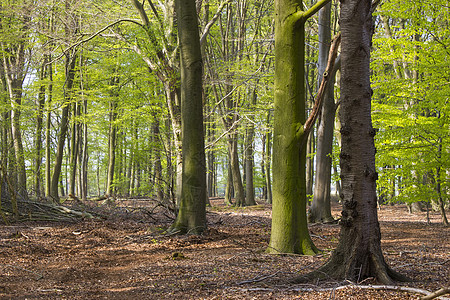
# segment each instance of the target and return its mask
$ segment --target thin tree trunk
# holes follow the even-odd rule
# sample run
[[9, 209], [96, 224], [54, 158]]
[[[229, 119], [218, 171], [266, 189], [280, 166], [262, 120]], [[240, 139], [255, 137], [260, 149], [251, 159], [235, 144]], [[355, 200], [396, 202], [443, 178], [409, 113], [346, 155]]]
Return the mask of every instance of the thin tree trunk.
[[108, 165], [107, 173], [106, 196], [114, 196], [115, 194], [114, 180], [115, 174], [116, 155], [117, 137], [117, 125], [115, 124], [117, 116], [117, 104], [113, 99], [110, 103], [110, 107], [109, 118], [110, 118], [109, 133]]
[[69, 165], [70, 163], [70, 171], [69, 188], [70, 186], [69, 194], [76, 196], [76, 176], [77, 172], [78, 158], [80, 142], [80, 135], [79, 124], [77, 118], [80, 114], [80, 105], [78, 100], [72, 105], [73, 109], [73, 115], [72, 128], [71, 133], [72, 133], [70, 141], [71, 143], [70, 160]]
[[159, 121], [155, 116], [152, 126], [152, 134], [153, 144], [156, 146], [153, 148], [154, 158], [154, 192], [156, 192], [156, 198], [158, 202], [163, 203], [164, 199], [164, 191], [163, 186], [164, 188], [162, 169], [161, 156], [161, 152], [159, 143], [160, 135], [160, 130]]
[[256, 205], [255, 198], [254, 186], [253, 181], [254, 181], [253, 174], [254, 161], [253, 154], [254, 156], [253, 149], [253, 144], [254, 128], [253, 124], [248, 126], [246, 133], [245, 149], [244, 154], [246, 162], [245, 164], [246, 170], [245, 174], [246, 178], [246, 182], [245, 205], [246, 206]]
[[265, 170], [266, 176], [267, 198], [267, 203], [272, 204], [272, 191], [271, 170], [271, 165], [272, 157], [271, 153], [272, 143], [272, 133], [270, 123], [270, 117], [271, 113], [272, 112], [268, 111], [267, 120], [267, 126], [269, 129], [267, 133], [266, 134], [266, 149], [267, 157], [265, 165], [266, 171]]
[[[42, 161], [42, 140], [43, 118], [43, 113], [45, 102], [45, 96], [46, 90], [45, 85], [41, 82], [39, 89], [38, 97], [37, 102], [38, 110], [36, 118], [35, 148], [36, 153], [35, 162], [35, 169], [34, 188], [36, 197], [40, 198], [41, 194], [42, 172], [41, 173]], [[40, 69], [39, 78], [42, 82], [47, 76], [47, 65], [46, 67], [47, 60], [47, 56], [44, 56], [44, 61]]]
[[[81, 153], [81, 166], [80, 175], [81, 199], [85, 201], [87, 200], [88, 192], [88, 163], [89, 159], [88, 146], [88, 125], [86, 121], [82, 126], [82, 130], [83, 134], [82, 135], [83, 139]], [[82, 94], [83, 104], [83, 112], [86, 116], [88, 112], [88, 103], [87, 99], [84, 94], [84, 76], [83, 78], [84, 73], [81, 71], [80, 73], [81, 77], [80, 81]]]
[[[255, 197], [254, 184], [254, 153], [253, 149], [254, 133], [254, 126], [252, 122], [248, 123], [246, 132], [244, 156], [246, 161], [245, 166], [246, 170], [245, 174], [246, 178], [246, 185], [245, 206], [256, 205]], [[257, 97], [256, 88], [252, 92], [252, 107], [256, 106]]]
[[239, 206], [243, 206], [245, 199], [244, 189], [241, 176], [239, 160], [238, 155], [238, 149], [237, 132], [236, 132], [230, 136], [228, 140], [228, 150], [229, 154], [230, 166], [235, 201], [234, 205]]
[[45, 197], [51, 197], [51, 126], [52, 128], [51, 119], [51, 108], [53, 96], [53, 64], [49, 64], [48, 67], [49, 82], [48, 87], [48, 97], [47, 106], [48, 106], [46, 114], [46, 124], [45, 139], [46, 143], [45, 148]]
[[55, 201], [59, 201], [58, 187], [60, 182], [60, 178], [62, 166], [64, 151], [64, 146], [66, 141], [66, 137], [68, 130], [69, 120], [70, 102], [72, 98], [72, 89], [75, 77], [75, 69], [77, 57], [75, 56], [70, 57], [66, 57], [65, 70], [66, 79], [64, 93], [64, 100], [65, 102], [63, 107], [59, 131], [58, 135], [58, 139], [57, 150], [53, 170], [51, 182], [51, 188], [50, 195]]
[[[324, 96], [320, 120], [317, 131], [316, 170], [316, 175], [312, 205], [309, 210], [308, 222], [330, 222], [334, 221], [331, 212], [330, 197], [331, 185], [332, 149], [334, 125], [335, 108], [334, 95], [334, 74], [329, 74], [332, 78], [328, 84]], [[328, 55], [331, 44], [331, 1], [319, 11], [319, 65], [318, 70], [320, 80], [319, 85], [328, 63]]]
[[[443, 224], [447, 226], [449, 225], [449, 222], [446, 215], [444, 201], [442, 196], [441, 183], [441, 168], [440, 166], [436, 168], [436, 191], [438, 195], [438, 202]], [[442, 138], [439, 138], [438, 143], [438, 158], [439, 162], [441, 160], [442, 152]], [[439, 112], [438, 117], [440, 117], [440, 113]]]
[[15, 157], [15, 168], [17, 176], [17, 188], [21, 197], [27, 198], [27, 189], [26, 174], [22, 134], [20, 127], [20, 121], [22, 98], [22, 87], [25, 76], [24, 70], [25, 68], [25, 46], [23, 41], [15, 45], [5, 45], [2, 41], [1, 46], [3, 52], [3, 63], [6, 81], [12, 109], [10, 114], [11, 120], [11, 137], [13, 142]]

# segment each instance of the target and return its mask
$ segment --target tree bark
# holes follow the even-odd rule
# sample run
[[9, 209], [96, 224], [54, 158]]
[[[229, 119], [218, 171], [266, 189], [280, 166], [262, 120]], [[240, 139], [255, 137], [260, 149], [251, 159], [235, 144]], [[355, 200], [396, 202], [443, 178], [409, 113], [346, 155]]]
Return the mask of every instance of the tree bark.
[[70, 101], [72, 97], [72, 89], [75, 77], [75, 68], [77, 57], [75, 56], [69, 57], [69, 55], [66, 59], [65, 68], [65, 72], [66, 78], [64, 96], [64, 106], [63, 106], [58, 138], [57, 150], [53, 170], [51, 182], [51, 188], [50, 195], [55, 201], [59, 201], [59, 194], [58, 189], [60, 181], [60, 176], [62, 167], [64, 150], [64, 146], [66, 141], [66, 137], [68, 130], [69, 121]]
[[155, 120], [153, 121], [152, 128], [152, 137], [155, 147], [153, 147], [154, 159], [154, 193], [156, 193], [156, 198], [161, 204], [164, 200], [164, 192], [163, 188], [164, 186], [162, 174], [161, 154], [159, 142], [160, 136], [160, 126], [159, 121], [155, 115]]
[[[266, 156], [267, 158], [265, 164], [265, 172], [266, 176], [265, 179], [267, 191], [267, 203], [272, 204], [272, 198], [273, 200], [272, 191], [271, 169], [272, 154], [271, 156], [272, 142], [272, 131], [273, 130], [269, 129], [267, 133], [266, 134]], [[269, 127], [267, 128], [271, 128], [270, 123], [271, 110], [267, 114], [267, 125]]]
[[228, 148], [230, 165], [231, 177], [232, 182], [235, 201], [234, 205], [239, 206], [243, 206], [245, 201], [245, 196], [241, 173], [240, 168], [238, 153], [238, 147], [237, 134], [236, 130], [235, 132], [229, 134], [228, 143]]
[[181, 63], [181, 105], [182, 127], [182, 187], [179, 212], [169, 231], [174, 232], [200, 234], [206, 229], [206, 169], [203, 122], [202, 83], [202, 61], [198, 23], [195, 0], [175, 0], [177, 18]]
[[[245, 166], [246, 170], [245, 174], [246, 178], [246, 187], [245, 200], [244, 204], [247, 206], [256, 205], [255, 197], [254, 184], [254, 152], [253, 148], [254, 134], [254, 126], [251, 120], [247, 126], [245, 144], [244, 156], [246, 161]], [[255, 88], [252, 92], [251, 110], [256, 106], [257, 96]]]
[[246, 169], [245, 175], [246, 177], [246, 181], [245, 206], [256, 205], [255, 198], [254, 185], [253, 166], [254, 168], [253, 148], [253, 144], [254, 128], [253, 124], [249, 124], [247, 128], [246, 136], [245, 151], [245, 157], [246, 161], [245, 165]]
[[116, 161], [117, 127], [115, 123], [117, 116], [116, 108], [117, 104], [116, 104], [115, 100], [111, 100], [109, 106], [110, 104], [110, 110], [109, 114], [110, 122], [109, 127], [108, 158], [107, 184], [106, 185], [106, 196], [113, 196], [115, 188], [114, 187], [115, 165]]
[[307, 11], [302, 11], [303, 5], [302, 1], [284, 0], [276, 0], [275, 5], [275, 94], [273, 158], [273, 195], [272, 224], [270, 242], [267, 252], [283, 253], [314, 254], [318, 251], [311, 240], [308, 230], [306, 216], [306, 180], [305, 176], [306, 152], [306, 144], [310, 128], [306, 128], [305, 105], [305, 24], [306, 20], [321, 8], [328, 1], [319, 1]]
[[[332, 147], [334, 126], [335, 106], [333, 91], [334, 91], [334, 76], [330, 74], [331, 78], [329, 83], [327, 84], [322, 107], [320, 119], [317, 131], [316, 169], [315, 181], [312, 205], [309, 210], [308, 221], [313, 223], [316, 222], [332, 222], [334, 220], [331, 214], [330, 195], [331, 185]], [[329, 3], [319, 11], [319, 59], [318, 61], [319, 85], [328, 63], [328, 56], [331, 44], [331, 3]]]
[[[38, 110], [36, 118], [35, 148], [36, 153], [35, 156], [34, 168], [35, 166], [34, 175], [34, 188], [36, 197], [39, 198], [41, 197], [42, 176], [42, 140], [43, 118], [45, 101], [45, 97], [46, 89], [45, 84], [41, 82], [39, 87], [39, 91], [37, 101]], [[47, 77], [47, 56], [44, 56], [44, 61], [41, 67], [39, 74], [39, 80], [42, 81]]]
[[341, 91], [341, 121], [342, 147], [340, 156], [342, 185], [344, 200], [341, 222], [341, 228], [339, 244], [328, 262], [314, 273], [297, 278], [296, 282], [317, 277], [324, 278], [345, 279], [357, 282], [372, 277], [385, 284], [390, 284], [395, 279], [399, 280], [404, 278], [389, 268], [384, 259], [381, 247], [381, 236], [377, 213], [376, 180], [374, 135], [377, 131], [372, 127], [371, 116], [370, 59], [370, 47], [373, 30], [371, 2], [367, 0], [351, 0], [341, 2], [341, 21], [342, 45], [341, 58], [342, 62]]
[[[13, 142], [15, 157], [15, 172], [17, 175], [17, 188], [21, 197], [27, 198], [27, 188], [25, 162], [22, 138], [22, 132], [20, 126], [20, 120], [22, 99], [23, 83], [25, 76], [25, 42], [22, 37], [16, 44], [7, 44], [1, 42], [4, 72], [10, 100], [11, 108], [10, 116], [11, 118], [11, 137]], [[21, 29], [26, 31], [26, 25]], [[23, 20], [24, 24], [27, 22]]]
[[50, 108], [52, 104], [53, 94], [53, 65], [49, 63], [48, 68], [49, 81], [48, 88], [48, 108], [46, 114], [46, 122], [45, 139], [46, 143], [45, 148], [45, 197], [51, 197], [51, 184], [52, 180], [51, 173], [51, 129], [52, 125], [51, 120], [51, 110]]

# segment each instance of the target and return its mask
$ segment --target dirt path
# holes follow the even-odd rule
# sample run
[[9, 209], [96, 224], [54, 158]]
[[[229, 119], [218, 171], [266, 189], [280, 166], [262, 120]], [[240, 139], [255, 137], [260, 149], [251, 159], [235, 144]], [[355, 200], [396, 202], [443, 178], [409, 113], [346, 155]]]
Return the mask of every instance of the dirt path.
[[[326, 260], [338, 239], [339, 225], [311, 225], [310, 229], [314, 241], [318, 247], [325, 250], [324, 254], [313, 257], [288, 255], [270, 255], [263, 253], [269, 241], [270, 219], [269, 206], [261, 205], [252, 208], [236, 209], [224, 207], [220, 200], [215, 200], [208, 212], [209, 231], [203, 236], [162, 236], [161, 232], [172, 221], [162, 214], [129, 218], [118, 217], [101, 221], [84, 221], [76, 224], [30, 223], [7, 226], [0, 226], [0, 299], [316, 299], [417, 299], [418, 294], [354, 288], [306, 292], [300, 290], [341, 286], [342, 282], [318, 282], [313, 285], [290, 285], [286, 280], [298, 272], [307, 272], [316, 268]], [[441, 225], [439, 214], [431, 213], [431, 225], [427, 225], [425, 213], [409, 214], [404, 206], [383, 206], [379, 212], [385, 258], [392, 267], [416, 281], [404, 285], [431, 291], [449, 284], [450, 272], [450, 229]], [[338, 216], [339, 207], [335, 206], [333, 215]], [[370, 279], [363, 284], [373, 284]]]

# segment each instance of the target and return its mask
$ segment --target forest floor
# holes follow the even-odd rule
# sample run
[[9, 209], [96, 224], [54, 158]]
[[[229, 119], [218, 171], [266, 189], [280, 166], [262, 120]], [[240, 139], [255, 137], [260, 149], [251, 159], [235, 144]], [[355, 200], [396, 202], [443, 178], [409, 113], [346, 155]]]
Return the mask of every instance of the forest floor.
[[[315, 256], [283, 255], [271, 255], [264, 252], [268, 244], [270, 231], [270, 206], [265, 204], [244, 208], [225, 207], [222, 199], [214, 199], [208, 211], [208, 232], [202, 236], [170, 236], [162, 234], [172, 221], [170, 214], [159, 208], [152, 212], [153, 201], [140, 199], [120, 202], [119, 207], [107, 209], [108, 219], [84, 220], [76, 223], [30, 222], [7, 225], [0, 225], [0, 299], [251, 299], [418, 299], [419, 293], [363, 288], [343, 282], [329, 281], [319, 281], [309, 284], [291, 284], [288, 280], [297, 274], [314, 270], [326, 261], [338, 240], [339, 224], [314, 224], [309, 227], [314, 243], [325, 252]], [[409, 214], [405, 205], [385, 206], [378, 211], [382, 234], [382, 246], [386, 261], [397, 271], [412, 278], [413, 282], [398, 284], [407, 287], [433, 291], [450, 284], [450, 228], [441, 225], [440, 215], [434, 212], [430, 213], [431, 224], [427, 224], [426, 213]], [[339, 204], [333, 204], [333, 216], [338, 217], [340, 212]], [[367, 279], [361, 285], [377, 284], [371, 279]]]

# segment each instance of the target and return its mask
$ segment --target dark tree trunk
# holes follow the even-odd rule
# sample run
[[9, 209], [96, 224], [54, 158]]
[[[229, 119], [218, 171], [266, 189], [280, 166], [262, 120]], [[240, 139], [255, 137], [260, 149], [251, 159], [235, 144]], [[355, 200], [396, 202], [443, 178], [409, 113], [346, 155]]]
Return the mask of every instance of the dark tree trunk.
[[175, 4], [177, 16], [181, 63], [181, 104], [182, 128], [181, 132], [182, 140], [182, 183], [180, 205], [177, 218], [168, 231], [172, 232], [199, 234], [206, 230], [206, 169], [204, 139], [202, 96], [202, 61], [198, 23], [195, 0], [176, 0]]
[[[266, 134], [266, 155], [267, 157], [265, 165], [266, 182], [267, 194], [267, 203], [272, 204], [272, 190], [271, 169], [271, 165], [272, 157], [271, 153], [272, 145], [272, 133], [271, 129], [269, 129], [269, 130]], [[268, 128], [271, 128], [270, 125], [270, 119], [271, 113], [269, 110], [267, 117], [267, 124]]]
[[115, 172], [116, 155], [117, 133], [117, 126], [115, 122], [117, 116], [116, 107], [117, 104], [113, 101], [110, 102], [110, 110], [109, 114], [110, 122], [109, 127], [108, 158], [107, 182], [106, 187], [106, 196], [110, 196], [114, 195], [114, 185], [113, 187]]
[[244, 205], [247, 206], [256, 205], [255, 199], [254, 186], [254, 178], [253, 173], [254, 161], [253, 154], [254, 156], [253, 149], [253, 145], [254, 127], [251, 123], [247, 128], [246, 134], [245, 145], [245, 149], [244, 154], [246, 162], [245, 165], [246, 170], [245, 174], [246, 178], [246, 193]]
[[228, 141], [228, 148], [230, 163], [231, 176], [234, 194], [235, 201], [234, 205], [239, 206], [244, 206], [245, 197], [244, 188], [241, 175], [240, 168], [238, 153], [238, 149], [237, 132], [232, 133], [234, 134], [230, 134]]
[[233, 185], [232, 174], [231, 165], [229, 161], [228, 160], [226, 164], [227, 166], [227, 183], [225, 189], [225, 197], [224, 201], [226, 205], [233, 205], [232, 198], [234, 198], [234, 190]]
[[[38, 97], [37, 102], [38, 110], [36, 118], [36, 124], [35, 147], [36, 154], [35, 161], [35, 166], [34, 188], [36, 197], [39, 198], [41, 197], [41, 193], [42, 179], [41, 173], [42, 161], [42, 139], [43, 119], [45, 100], [45, 95], [46, 89], [44, 83], [41, 83], [39, 89]], [[46, 67], [47, 60], [47, 56], [44, 56], [44, 61], [39, 74], [39, 78], [42, 82], [47, 76], [47, 65]]]
[[340, 156], [342, 185], [344, 200], [341, 222], [341, 228], [339, 244], [328, 262], [316, 272], [296, 279], [303, 280], [314, 276], [323, 278], [346, 279], [357, 282], [372, 277], [385, 284], [389, 284], [396, 279], [405, 279], [389, 268], [384, 259], [381, 247], [381, 236], [377, 213], [375, 154], [374, 137], [376, 130], [372, 127], [371, 116], [370, 59], [370, 49], [373, 27], [370, 0], [349, 0], [341, 2], [342, 63], [341, 92], [341, 121], [342, 147]]
[[152, 137], [155, 146], [153, 150], [154, 156], [154, 189], [157, 189], [152, 192], [156, 193], [156, 198], [158, 202], [162, 203], [164, 200], [164, 193], [163, 186], [164, 188], [162, 173], [161, 153], [160, 148], [159, 142], [160, 136], [160, 127], [159, 120], [157, 120], [155, 115], [155, 119], [152, 125]]
[[[50, 198], [51, 194], [51, 179], [52, 181], [51, 172], [51, 129], [52, 125], [51, 118], [51, 109], [47, 109], [46, 116], [46, 120], [45, 139], [46, 143], [45, 150], [45, 196]], [[49, 82], [48, 87], [48, 107], [51, 107], [52, 103], [53, 95], [53, 69], [52, 64], [49, 64], [48, 67]]]
[[68, 129], [70, 105], [70, 101], [72, 97], [72, 89], [75, 77], [76, 56], [71, 57], [67, 57], [66, 62], [66, 66], [65, 75], [66, 75], [65, 92], [64, 98], [65, 102], [64, 106], [62, 110], [62, 114], [58, 137], [57, 151], [53, 171], [51, 182], [51, 188], [50, 195], [54, 200], [59, 201], [58, 188], [62, 166], [64, 150], [64, 146], [66, 141], [66, 137]]

